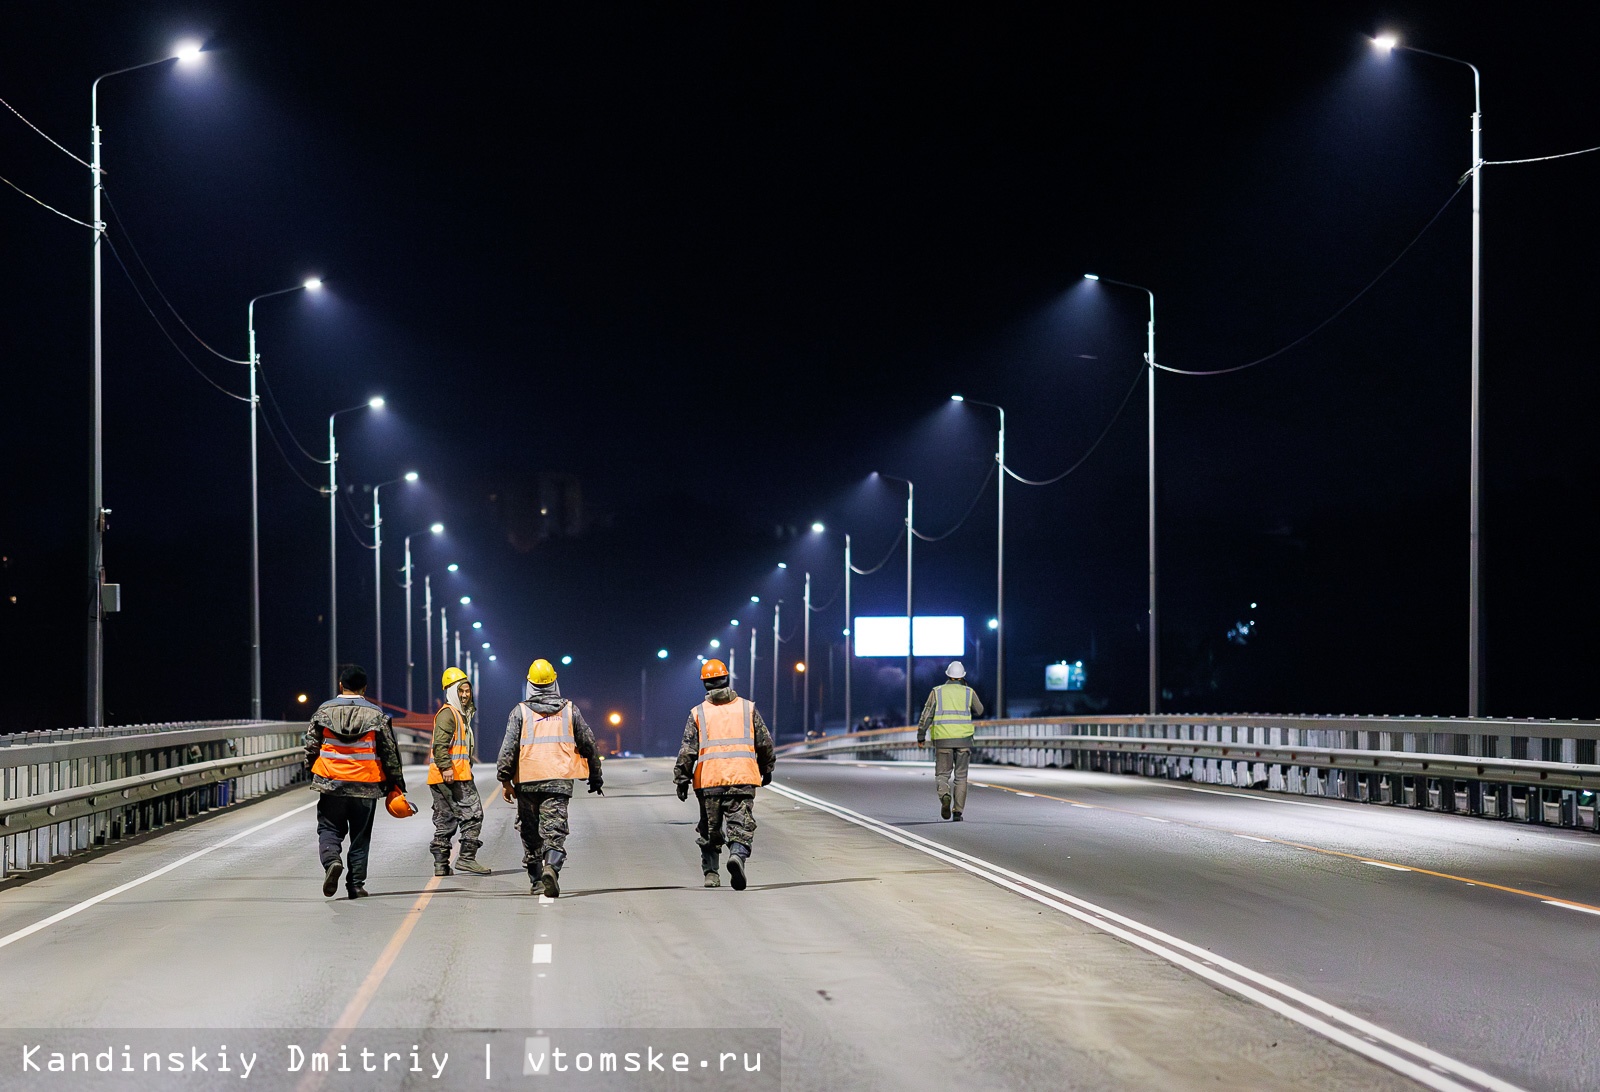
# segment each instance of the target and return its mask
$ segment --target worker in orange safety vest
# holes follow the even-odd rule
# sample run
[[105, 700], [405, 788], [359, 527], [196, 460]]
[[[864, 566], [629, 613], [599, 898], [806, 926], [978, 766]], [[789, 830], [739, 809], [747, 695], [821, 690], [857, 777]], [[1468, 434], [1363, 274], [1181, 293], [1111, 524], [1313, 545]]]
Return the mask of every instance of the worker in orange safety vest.
[[435, 834], [430, 847], [434, 860], [434, 876], [450, 876], [450, 842], [459, 830], [459, 849], [455, 867], [466, 874], [487, 875], [492, 871], [476, 860], [484, 817], [482, 801], [473, 778], [476, 709], [471, 682], [463, 670], [452, 666], [444, 671], [441, 681], [445, 701], [435, 715], [428, 777]]

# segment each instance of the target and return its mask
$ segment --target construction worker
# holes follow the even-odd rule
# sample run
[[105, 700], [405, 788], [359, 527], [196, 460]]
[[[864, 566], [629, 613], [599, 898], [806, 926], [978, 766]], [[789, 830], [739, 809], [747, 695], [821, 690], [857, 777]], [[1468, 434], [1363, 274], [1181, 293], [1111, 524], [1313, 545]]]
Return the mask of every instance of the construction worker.
[[776, 757], [771, 736], [753, 702], [739, 697], [731, 687], [728, 668], [721, 660], [711, 659], [703, 663], [701, 674], [707, 700], [690, 711], [674, 772], [679, 800], [685, 800], [692, 782], [700, 807], [700, 821], [696, 828], [705, 887], [720, 887], [719, 858], [724, 841], [729, 845], [728, 871], [733, 889], [744, 890], [747, 883], [746, 871], [756, 826], [753, 814], [755, 788], [770, 784]]
[[450, 876], [450, 841], [459, 829], [459, 849], [455, 867], [463, 872], [487, 876], [492, 871], [476, 860], [483, 822], [483, 806], [473, 778], [472, 763], [475, 753], [475, 704], [471, 684], [464, 670], [451, 666], [441, 676], [445, 702], [435, 715], [432, 742], [432, 759], [427, 776], [433, 807], [434, 837], [431, 845], [435, 876]]
[[349, 840], [347, 891], [349, 899], [368, 897], [365, 882], [374, 817], [379, 799], [392, 789], [405, 790], [400, 754], [389, 717], [364, 697], [368, 677], [362, 667], [350, 664], [340, 674], [338, 696], [320, 705], [313, 715], [304, 738], [308, 766], [313, 776], [312, 789], [320, 794], [317, 803], [319, 858], [325, 872], [321, 892], [328, 897], [335, 895], [345, 866], [340, 856], [346, 836]]
[[530, 877], [531, 893], [559, 898], [559, 874], [566, 856], [565, 841], [569, 832], [568, 808], [575, 778], [587, 778], [589, 792], [603, 794], [601, 765], [593, 733], [574, 704], [560, 696], [556, 671], [546, 659], [536, 659], [529, 667], [524, 699], [512, 710], [496, 766], [505, 801], [517, 803], [519, 832], [525, 849], [524, 863]]
[[[984, 708], [976, 693], [964, 683], [965, 671], [960, 661], [952, 661], [947, 668], [945, 682], [932, 690], [919, 720], [917, 738], [918, 745], [924, 745], [931, 728], [935, 751], [935, 788], [941, 803], [941, 819], [962, 821], [968, 786], [968, 772], [974, 730], [973, 719], [983, 715]], [[950, 784], [953, 770], [955, 785]]]

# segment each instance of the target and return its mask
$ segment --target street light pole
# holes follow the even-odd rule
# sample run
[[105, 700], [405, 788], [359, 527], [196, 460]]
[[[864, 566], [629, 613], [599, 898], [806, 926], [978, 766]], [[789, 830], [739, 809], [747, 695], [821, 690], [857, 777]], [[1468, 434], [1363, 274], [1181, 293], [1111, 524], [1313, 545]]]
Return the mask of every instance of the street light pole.
[[336, 694], [338, 690], [337, 555], [337, 462], [338, 454], [335, 435], [335, 420], [337, 416], [364, 408], [382, 409], [386, 402], [380, 395], [358, 405], [347, 407], [330, 414], [328, 420], [328, 451], [329, 483], [326, 491], [329, 500], [330, 590], [329, 613], [329, 677], [331, 691]]
[[414, 470], [398, 478], [373, 486], [374, 574], [375, 650], [375, 668], [374, 672], [375, 696], [381, 702], [383, 695], [382, 612], [381, 608], [383, 577], [380, 491], [386, 485], [396, 484], [402, 481], [411, 482], [418, 480], [418, 475]]
[[450, 662], [448, 635], [447, 608], [442, 602], [439, 613], [440, 621], [440, 628], [441, 650], [440, 662], [441, 674], [446, 665]]
[[782, 600], [778, 599], [774, 606], [773, 641], [772, 671], [773, 677], [772, 690], [773, 694], [771, 731], [776, 741], [778, 717], [778, 680], [780, 657], [780, 621]]
[[[425, 574], [424, 585], [424, 611], [425, 615], [424, 636], [425, 658], [425, 682], [430, 689], [433, 685], [433, 668], [431, 634], [432, 611], [431, 598], [431, 574]], [[408, 693], [408, 709], [410, 705]]]
[[94, 728], [104, 724], [104, 639], [105, 593], [104, 538], [109, 510], [104, 507], [103, 470], [103, 330], [101, 245], [106, 229], [101, 213], [102, 192], [101, 131], [98, 121], [98, 85], [103, 79], [176, 60], [186, 61], [200, 56], [197, 47], [182, 47], [171, 56], [105, 73], [91, 82], [91, 146], [92, 304], [93, 323], [91, 385], [91, 496], [88, 546], [90, 611], [86, 663], [86, 725]]
[[996, 460], [999, 470], [998, 489], [997, 540], [997, 601], [995, 623], [997, 653], [996, 658], [995, 703], [997, 716], [1005, 717], [1005, 670], [1004, 647], [1005, 635], [1004, 612], [1004, 544], [1005, 512], [1004, 497], [1007, 472], [1005, 461], [1005, 446], [1006, 428], [1004, 408], [994, 403], [968, 398], [958, 394], [952, 396], [952, 401], [967, 402], [998, 410], [999, 426]]
[[[406, 689], [406, 709], [412, 709], [414, 672], [413, 631], [414, 613], [412, 601], [413, 577], [413, 563], [410, 542], [413, 535], [408, 533], [404, 540], [404, 586], [406, 594], [406, 656], [407, 666]], [[430, 650], [427, 659], [430, 666], [427, 674], [431, 677], [431, 640], [428, 635], [429, 631], [425, 622], [425, 642]], [[429, 527], [430, 534], [439, 535], [444, 532], [444, 524], [435, 522]], [[425, 586], [425, 601], [431, 602], [431, 596]]]
[[851, 612], [851, 583], [852, 573], [851, 536], [847, 533], [844, 537], [845, 541], [844, 556], [844, 601], [845, 625], [843, 630], [845, 639], [844, 673], [845, 677], [845, 733], [853, 732], [851, 680], [853, 663], [851, 656], [853, 620]]
[[1471, 70], [1473, 79], [1474, 105], [1471, 121], [1471, 165], [1469, 171], [1472, 183], [1471, 240], [1470, 387], [1469, 583], [1469, 650], [1468, 717], [1481, 716], [1483, 675], [1482, 646], [1480, 522], [1480, 473], [1481, 223], [1481, 183], [1483, 162], [1481, 148], [1481, 75], [1476, 66], [1458, 58], [1402, 44], [1392, 36], [1384, 35], [1374, 39], [1375, 46], [1386, 51], [1398, 49], [1462, 65]]
[[914, 629], [913, 598], [913, 544], [915, 539], [914, 520], [914, 484], [908, 479], [880, 473], [883, 478], [904, 483], [908, 488], [907, 511], [905, 519], [907, 552], [906, 563], [906, 611], [908, 626], [905, 671], [905, 725], [911, 725], [913, 675]]
[[1156, 401], [1155, 298], [1152, 291], [1137, 284], [1086, 274], [1085, 279], [1131, 288], [1146, 293], [1149, 300], [1146, 361], [1147, 367], [1147, 414], [1148, 606], [1149, 637], [1148, 660], [1149, 714], [1154, 715], [1159, 712], [1159, 627], [1158, 614], [1156, 492]]
[[811, 578], [809, 571], [805, 573], [803, 624], [803, 661], [804, 669], [802, 673], [803, 717], [803, 733], [811, 732], [811, 720], [809, 715], [810, 677]]

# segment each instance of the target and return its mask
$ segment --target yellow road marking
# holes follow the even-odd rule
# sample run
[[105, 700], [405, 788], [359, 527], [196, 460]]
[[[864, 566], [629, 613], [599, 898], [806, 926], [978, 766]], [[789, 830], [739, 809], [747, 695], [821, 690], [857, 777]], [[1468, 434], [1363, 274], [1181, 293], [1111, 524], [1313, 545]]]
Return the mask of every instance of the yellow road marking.
[[[1407, 871], [1538, 900], [1543, 904], [1565, 907], [1600, 915], [1600, 907], [1579, 901], [1552, 897], [1547, 893], [1541, 893], [1439, 871], [1272, 837], [1263, 837], [1186, 820], [1168, 820], [1203, 831], [1229, 834], [1243, 838], [1270, 843], [1401, 871]], [[1040, 792], [1036, 789], [1024, 793], [1005, 785], [972, 781], [974, 785], [998, 789], [1002, 791], [1065, 803], [1076, 807], [1103, 810], [1143, 818], [1151, 818], [1139, 812], [1103, 805], [1091, 805], [1072, 799]]]

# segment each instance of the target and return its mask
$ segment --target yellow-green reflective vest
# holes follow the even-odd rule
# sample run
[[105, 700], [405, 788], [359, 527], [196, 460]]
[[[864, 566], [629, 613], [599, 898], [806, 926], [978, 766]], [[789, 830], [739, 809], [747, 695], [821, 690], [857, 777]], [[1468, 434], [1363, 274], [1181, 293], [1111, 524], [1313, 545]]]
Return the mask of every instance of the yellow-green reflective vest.
[[931, 727], [931, 737], [935, 740], [973, 737], [974, 730], [970, 709], [970, 690], [966, 685], [956, 682], [946, 682], [935, 689], [937, 701]]

